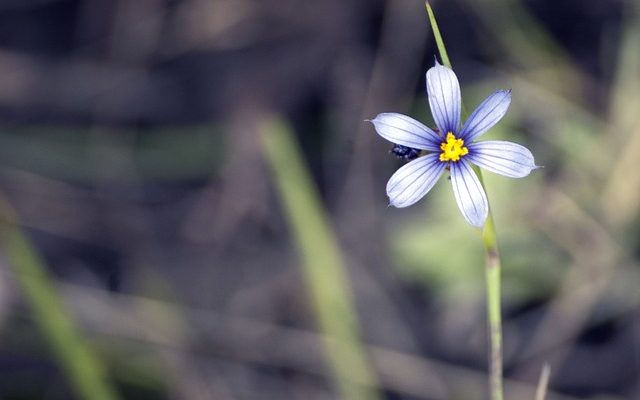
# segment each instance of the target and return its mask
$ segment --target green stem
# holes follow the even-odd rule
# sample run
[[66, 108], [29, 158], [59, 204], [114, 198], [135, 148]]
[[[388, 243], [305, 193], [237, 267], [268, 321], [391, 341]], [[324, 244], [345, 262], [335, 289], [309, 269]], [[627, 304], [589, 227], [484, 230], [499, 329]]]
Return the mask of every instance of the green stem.
[[[495, 225], [490, 206], [488, 216], [482, 231], [482, 241], [485, 251], [485, 271], [487, 294], [487, 312], [490, 347], [489, 363], [490, 367], [490, 374], [489, 381], [492, 400], [503, 400], [502, 344], [501, 292], [501, 264]], [[434, 13], [429, 3], [425, 2], [427, 11], [436, 42], [443, 64], [450, 68], [452, 68]], [[483, 187], [484, 183], [480, 169], [473, 167]]]
[[451, 63], [447, 53], [445, 45], [436, 20], [435, 15], [428, 1], [425, 4], [429, 18], [436, 42], [443, 64], [451, 68]]
[[[502, 329], [501, 306], [501, 264], [494, 222], [491, 210], [489, 210], [489, 215], [482, 231], [482, 240], [485, 250], [485, 262], [486, 266], [485, 270], [487, 293], [487, 311], [489, 335], [491, 348], [489, 357], [490, 369], [490, 380], [491, 396], [492, 400], [503, 400], [502, 367]], [[482, 183], [482, 176], [478, 170], [478, 172]]]
[[17, 215], [6, 199], [0, 194], [0, 247], [5, 254], [7, 261], [23, 291], [24, 295], [32, 310], [34, 318], [66, 376], [77, 398], [87, 400], [116, 400], [118, 395], [106, 376], [106, 371], [93, 349], [73, 323], [71, 316], [67, 313], [64, 304], [44, 263], [21, 230]]
[[260, 134], [267, 164], [270, 168], [281, 199], [284, 213], [287, 219], [301, 257], [301, 266], [318, 322], [318, 327], [324, 335], [328, 359], [341, 398], [351, 400], [377, 400], [382, 398], [375, 375], [368, 361], [365, 347], [360, 339], [359, 327], [345, 264], [336, 237], [329, 224], [329, 218], [321, 204], [320, 197], [304, 162], [291, 128], [282, 120], [274, 118], [263, 122]]

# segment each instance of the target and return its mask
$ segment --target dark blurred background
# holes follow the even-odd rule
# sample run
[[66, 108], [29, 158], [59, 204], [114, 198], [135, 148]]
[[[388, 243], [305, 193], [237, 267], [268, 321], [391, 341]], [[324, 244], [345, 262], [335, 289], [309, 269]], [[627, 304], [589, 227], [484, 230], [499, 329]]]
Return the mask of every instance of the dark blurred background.
[[[384, 184], [401, 162], [389, 154], [390, 147], [365, 120], [381, 112], [402, 112], [432, 125], [424, 88], [424, 74], [438, 55], [423, 2], [416, 0], [259, 0], [0, 0], [0, 192], [42, 263], [79, 332], [100, 360], [117, 395], [129, 399], [338, 399], [323, 351], [288, 217], [266, 163], [259, 131], [264, 115], [279, 115], [293, 127], [347, 268], [364, 342], [386, 399], [487, 399], [487, 351], [482, 249], [478, 234], [463, 221], [444, 181], [420, 203], [408, 209], [387, 208]], [[530, 148], [543, 168], [522, 181], [485, 176], [503, 252], [503, 302], [507, 399], [532, 399], [543, 363], [552, 366], [548, 399], [640, 399], [640, 174], [636, 171], [640, 144], [640, 3], [630, 0], [585, 1], [517, 0], [434, 0], [433, 6], [469, 111], [496, 88], [513, 88], [510, 114], [486, 137], [514, 140]], [[79, 399], [32, 306], [6, 242], [0, 249], [0, 399]]]

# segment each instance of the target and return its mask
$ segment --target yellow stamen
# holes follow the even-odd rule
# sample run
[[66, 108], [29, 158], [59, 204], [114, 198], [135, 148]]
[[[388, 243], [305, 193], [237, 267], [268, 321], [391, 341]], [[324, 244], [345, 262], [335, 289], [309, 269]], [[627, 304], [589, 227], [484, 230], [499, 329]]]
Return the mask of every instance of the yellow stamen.
[[468, 149], [464, 145], [464, 139], [457, 139], [453, 133], [448, 132], [446, 137], [446, 141], [442, 142], [440, 148], [442, 151], [439, 157], [440, 161], [459, 161], [462, 156], [468, 154]]

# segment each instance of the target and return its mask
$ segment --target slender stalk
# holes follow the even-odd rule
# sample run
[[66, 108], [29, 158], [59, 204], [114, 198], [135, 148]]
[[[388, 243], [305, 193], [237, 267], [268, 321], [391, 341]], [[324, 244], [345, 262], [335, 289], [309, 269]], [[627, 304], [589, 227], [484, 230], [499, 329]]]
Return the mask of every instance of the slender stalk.
[[56, 289], [54, 281], [48, 273], [46, 266], [21, 229], [17, 215], [7, 200], [0, 193], [0, 246], [17, 281], [21, 287], [33, 313], [33, 317], [47, 342], [54, 356], [63, 370], [76, 397], [85, 400], [118, 400], [117, 393], [109, 381], [104, 367], [94, 350], [75, 325]]
[[[481, 234], [485, 253], [485, 274], [487, 293], [487, 307], [488, 333], [490, 344], [489, 364], [490, 368], [489, 385], [492, 400], [503, 400], [502, 343], [501, 293], [501, 264], [497, 238], [491, 207], [489, 207], [489, 213]], [[440, 56], [444, 65], [452, 68], [434, 13], [428, 1], [425, 4]], [[483, 187], [484, 183], [481, 170], [475, 167], [474, 168]]]
[[451, 63], [443, 41], [441, 33], [436, 20], [435, 15], [428, 1], [426, 1], [425, 4], [429, 18], [436, 42], [443, 64], [451, 68]]
[[542, 369], [538, 385], [536, 391], [536, 395], [535, 400], [545, 400], [547, 394], [550, 374], [550, 365], [545, 363]]
[[[482, 231], [482, 240], [485, 250], [485, 262], [486, 266], [485, 270], [487, 294], [487, 312], [490, 343], [491, 345], [489, 358], [490, 368], [490, 380], [491, 396], [492, 400], [503, 400], [502, 347], [501, 294], [501, 264], [496, 235], [495, 227], [491, 211], [489, 211], [489, 215]], [[482, 183], [481, 175], [480, 179]]]
[[375, 374], [368, 361], [364, 345], [361, 341], [357, 317], [344, 261], [338, 243], [311, 177], [305, 165], [291, 129], [284, 121], [274, 118], [263, 122], [260, 134], [267, 164], [270, 168], [281, 199], [284, 214], [287, 219], [301, 257], [301, 265], [311, 301], [314, 306], [319, 328], [324, 335], [329, 365], [332, 369], [338, 391], [341, 399], [356, 400], [376, 400], [382, 397], [378, 389]]

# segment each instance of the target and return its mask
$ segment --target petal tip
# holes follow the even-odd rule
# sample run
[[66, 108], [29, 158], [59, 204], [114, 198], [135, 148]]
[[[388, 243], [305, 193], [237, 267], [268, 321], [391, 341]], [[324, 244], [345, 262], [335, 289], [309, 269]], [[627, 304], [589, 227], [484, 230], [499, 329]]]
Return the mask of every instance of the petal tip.
[[392, 208], [390, 207], [397, 208], [405, 208], [414, 203], [409, 204], [405, 204], [394, 201], [394, 197], [396, 196], [393, 196], [388, 193], [387, 195], [389, 200], [389, 205], [388, 203], [387, 208]]
[[449, 131], [458, 133], [460, 126], [461, 97], [458, 79], [453, 69], [437, 63], [426, 72], [426, 89], [432, 116], [436, 124], [441, 131], [445, 132]]
[[476, 205], [481, 206], [479, 210], [473, 210], [476, 212], [468, 212], [472, 210], [467, 210], [467, 212], [463, 212], [463, 216], [468, 223], [472, 226], [478, 228], [482, 228], [485, 224], [488, 217], [488, 207], [487, 202], [483, 204], [478, 204]]
[[504, 96], [504, 99], [508, 99], [510, 100], [512, 96], [512, 89], [499, 89], [494, 92], [494, 94], [496, 94]]
[[476, 228], [481, 229], [483, 228], [487, 218], [485, 215], [485, 217], [476, 221], [468, 221], [470, 225]]
[[466, 221], [472, 226], [477, 228], [482, 229], [485, 224], [488, 217], [488, 208], [484, 208], [482, 211], [482, 214], [474, 214], [470, 215], [464, 214], [463, 215]]
[[451, 181], [456, 202], [465, 220], [471, 225], [475, 227], [481, 228], [484, 224], [488, 215], [488, 201], [484, 189], [477, 176], [468, 163], [464, 161], [452, 165], [451, 172]]
[[383, 114], [378, 114], [375, 118], [371, 119], [365, 119], [364, 122], [369, 122], [377, 129], [378, 124], [380, 124], [384, 122], [385, 121], [382, 121]]

